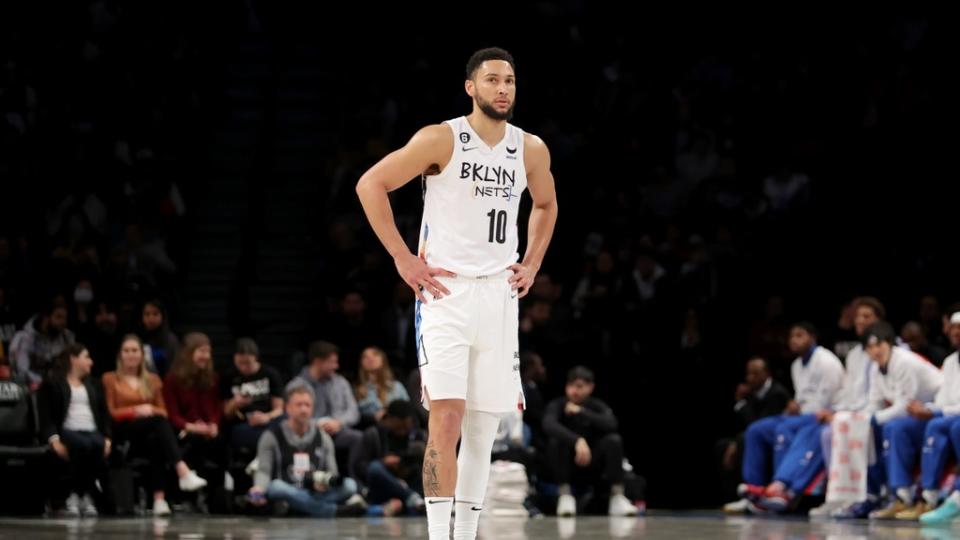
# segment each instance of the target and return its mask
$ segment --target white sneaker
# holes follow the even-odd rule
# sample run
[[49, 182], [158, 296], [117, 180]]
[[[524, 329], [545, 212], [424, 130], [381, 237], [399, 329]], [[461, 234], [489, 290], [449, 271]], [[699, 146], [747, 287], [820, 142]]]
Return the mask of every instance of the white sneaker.
[[576, 516], [576, 499], [570, 494], [560, 495], [556, 512], [558, 517], [571, 517]]
[[170, 516], [172, 512], [167, 502], [163, 499], [155, 499], [153, 507], [153, 514], [155, 517], [164, 516]]
[[90, 495], [86, 493], [82, 498], [80, 502], [80, 511], [83, 517], [97, 517], [98, 513], [97, 509]]
[[829, 517], [836, 511], [844, 507], [843, 503], [829, 502], [825, 502], [825, 503], [817, 507], [811, 509], [808, 513], [808, 517]]
[[75, 493], [71, 493], [65, 502], [65, 506], [63, 512], [63, 516], [72, 518], [75, 517], [80, 517], [80, 510], [79, 506], [80, 500], [79, 496]]
[[736, 501], [725, 504], [722, 509], [724, 513], [737, 514], [741, 514], [747, 512], [749, 504], [749, 501], [745, 498]]
[[622, 494], [617, 494], [610, 497], [608, 512], [608, 516], [623, 517], [636, 516], [638, 513], [638, 509]]
[[196, 474], [194, 470], [189, 470], [187, 474], [179, 479], [179, 486], [181, 491], [188, 492], [196, 491], [203, 488], [207, 485], [207, 481]]
[[358, 493], [348, 498], [343, 504], [346, 506], [359, 506], [364, 508], [368, 508], [368, 505], [366, 501], [363, 496]]

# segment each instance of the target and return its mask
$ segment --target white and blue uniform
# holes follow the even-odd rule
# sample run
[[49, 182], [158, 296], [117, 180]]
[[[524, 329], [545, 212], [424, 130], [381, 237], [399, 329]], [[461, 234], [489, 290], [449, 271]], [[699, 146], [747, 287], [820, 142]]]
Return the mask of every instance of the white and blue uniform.
[[[829, 463], [831, 430], [829, 424], [814, 424], [805, 426], [797, 431], [787, 452], [774, 472], [774, 480], [782, 482], [793, 493], [800, 493], [809, 488]], [[859, 411], [867, 407], [873, 362], [859, 343], [846, 356], [844, 376], [841, 389], [835, 396], [833, 403], [824, 409], [835, 411]]]
[[[786, 461], [788, 451], [792, 446], [793, 438], [801, 431], [816, 425], [815, 412], [829, 407], [840, 391], [844, 377], [844, 369], [838, 358], [828, 349], [815, 345], [804, 355], [795, 359], [791, 367], [791, 373], [795, 390], [795, 400], [802, 410], [800, 415], [776, 415], [756, 421], [748, 427], [745, 436], [743, 463], [743, 480], [748, 484], [761, 486], [769, 483], [770, 458], [772, 454], [772, 469], [777, 472]], [[794, 472], [786, 473], [792, 477]]]
[[888, 484], [892, 491], [913, 485], [912, 472], [916, 463], [918, 451], [923, 447], [923, 438], [928, 422], [908, 415], [906, 409], [911, 400], [917, 400], [923, 403], [933, 403], [943, 385], [944, 377], [942, 372], [932, 364], [914, 353], [900, 348], [894, 348], [886, 368], [882, 372], [875, 363], [873, 370], [874, 384], [871, 389], [869, 408], [872, 412], [876, 425], [882, 427], [883, 441], [883, 452]]
[[439, 300], [428, 297], [428, 304], [417, 302], [415, 315], [419, 364], [423, 389], [423, 405], [428, 408], [431, 399], [465, 399], [467, 409], [495, 413], [510, 412], [524, 405], [519, 368], [518, 299], [507, 280], [513, 273], [507, 269], [519, 260], [517, 224], [520, 198], [527, 186], [524, 156], [524, 132], [508, 123], [503, 139], [491, 148], [475, 132], [464, 116], [445, 122], [454, 137], [454, 149], [449, 162], [438, 174], [424, 177], [424, 209], [418, 252], [429, 266], [443, 268], [457, 274], [456, 278], [437, 277], [451, 292]]
[[[960, 463], [960, 354], [954, 352], [945, 359], [942, 367], [943, 383], [933, 403], [926, 404], [927, 408], [934, 412], [935, 417], [928, 422], [925, 429], [921, 460], [922, 482], [924, 490], [938, 489], [949, 455], [952, 452]], [[960, 489], [960, 475], [954, 485], [954, 490]]]

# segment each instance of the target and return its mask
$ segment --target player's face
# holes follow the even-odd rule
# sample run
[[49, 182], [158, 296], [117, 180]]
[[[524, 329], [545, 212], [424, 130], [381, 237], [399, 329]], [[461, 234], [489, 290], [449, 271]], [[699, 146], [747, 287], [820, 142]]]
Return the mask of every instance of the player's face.
[[856, 309], [854, 321], [855, 330], [858, 335], [862, 335], [867, 328], [880, 320], [877, 315], [871, 307], [865, 305], [861, 305]]
[[798, 355], [806, 353], [814, 343], [814, 339], [812, 335], [804, 329], [799, 327], [795, 327], [790, 331], [789, 342], [789, 347], [792, 353]]
[[880, 341], [880, 342], [867, 345], [866, 351], [873, 361], [883, 366], [888, 362], [891, 355], [892, 349], [891, 345], [885, 341]]
[[509, 120], [512, 116], [515, 103], [516, 89], [516, 83], [514, 71], [508, 62], [501, 60], [489, 60], [482, 63], [475, 73], [473, 79], [465, 81], [467, 92], [475, 101], [479, 109], [492, 119], [504, 121]]
[[960, 347], [960, 324], [951, 324], [947, 333], [949, 339], [951, 343], [954, 347]]

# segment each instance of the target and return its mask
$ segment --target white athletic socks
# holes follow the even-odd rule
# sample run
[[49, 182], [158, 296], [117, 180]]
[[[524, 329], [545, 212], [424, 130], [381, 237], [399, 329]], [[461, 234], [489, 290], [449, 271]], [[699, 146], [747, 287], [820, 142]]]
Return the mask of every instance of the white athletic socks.
[[455, 504], [454, 540], [475, 540], [477, 534], [479, 518], [482, 508], [482, 504], [474, 503], [457, 500]]
[[925, 489], [922, 494], [924, 501], [929, 505], [933, 507], [937, 506], [939, 499], [939, 490], [933, 489]]
[[453, 497], [425, 497], [428, 526], [428, 536], [429, 540], [450, 540], [450, 519], [454, 501]]
[[907, 504], [911, 504], [913, 499], [913, 493], [911, 489], [906, 487], [896, 488], [896, 495], [903, 503]]

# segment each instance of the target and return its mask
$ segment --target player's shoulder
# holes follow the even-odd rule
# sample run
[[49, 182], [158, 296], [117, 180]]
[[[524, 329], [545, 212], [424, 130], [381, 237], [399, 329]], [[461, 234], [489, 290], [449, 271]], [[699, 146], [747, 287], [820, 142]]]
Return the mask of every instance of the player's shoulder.
[[549, 166], [550, 156], [546, 143], [538, 136], [525, 131], [523, 132], [524, 146], [524, 158], [527, 163], [528, 168], [538, 168], [539, 165]]
[[543, 139], [536, 135], [526, 131], [523, 131], [523, 135], [524, 143], [525, 148], [534, 150], [535, 151], [546, 151], [547, 147]]
[[453, 143], [453, 127], [449, 124], [444, 122], [440, 124], [432, 124], [422, 127], [414, 134], [413, 138], [422, 140], [424, 142], [428, 142], [439, 143], [448, 140]]

